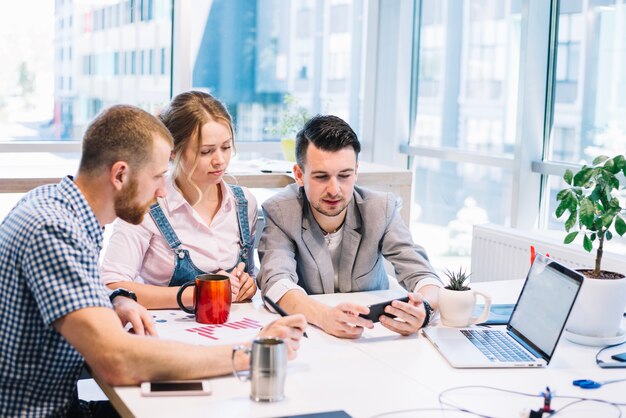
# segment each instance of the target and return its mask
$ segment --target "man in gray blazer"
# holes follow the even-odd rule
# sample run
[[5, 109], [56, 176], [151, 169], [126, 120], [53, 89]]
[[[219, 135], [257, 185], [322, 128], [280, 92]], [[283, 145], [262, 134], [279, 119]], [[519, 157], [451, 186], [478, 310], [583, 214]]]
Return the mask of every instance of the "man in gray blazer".
[[316, 116], [309, 121], [297, 135], [296, 146], [295, 184], [288, 186], [263, 204], [266, 224], [259, 245], [260, 271], [257, 277], [263, 295], [275, 301], [288, 313], [303, 313], [308, 321], [332, 335], [348, 338], [359, 338], [364, 327], [373, 328], [373, 322], [358, 316], [370, 312], [366, 306], [350, 303], [342, 303], [333, 308], [316, 301], [306, 294], [364, 291], [389, 288], [388, 278], [384, 268], [383, 257], [392, 263], [399, 283], [409, 291], [409, 302], [394, 301], [385, 311], [403, 320], [397, 321], [385, 316], [379, 318], [384, 327], [404, 335], [412, 334], [428, 324], [433, 309], [437, 308], [437, 294], [441, 283], [430, 264], [423, 248], [413, 243], [410, 232], [399, 215], [393, 194], [370, 191], [356, 186], [360, 144], [356, 135], [347, 123], [335, 116]]

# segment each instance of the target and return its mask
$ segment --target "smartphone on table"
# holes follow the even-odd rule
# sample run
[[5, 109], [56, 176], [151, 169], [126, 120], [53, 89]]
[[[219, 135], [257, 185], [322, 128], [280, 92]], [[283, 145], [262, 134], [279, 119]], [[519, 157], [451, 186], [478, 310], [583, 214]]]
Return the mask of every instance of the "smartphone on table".
[[374, 322], [379, 322], [379, 318], [382, 314], [391, 318], [396, 318], [396, 315], [389, 314], [384, 311], [385, 307], [392, 304], [393, 300], [397, 300], [403, 302], [408, 302], [409, 300], [408, 296], [406, 297], [390, 300], [376, 304], [368, 305], [367, 306], [370, 310], [369, 314], [360, 314], [359, 316], [363, 318], [368, 319]]
[[611, 356], [611, 358], [617, 361], [624, 362], [626, 362], [626, 352], [623, 353], [615, 354]]
[[141, 392], [143, 396], [193, 396], [210, 395], [212, 391], [210, 380], [186, 380], [184, 381], [165, 381], [143, 382], [141, 385]]

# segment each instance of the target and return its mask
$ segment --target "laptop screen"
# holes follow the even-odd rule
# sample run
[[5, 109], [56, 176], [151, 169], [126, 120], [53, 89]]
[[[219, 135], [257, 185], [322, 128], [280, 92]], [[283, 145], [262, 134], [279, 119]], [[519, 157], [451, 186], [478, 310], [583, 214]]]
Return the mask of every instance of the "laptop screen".
[[529, 272], [528, 276], [510, 320], [508, 328], [532, 346], [550, 358], [553, 353], [582, 283], [583, 277], [578, 273], [569, 269], [542, 255], [538, 254]]

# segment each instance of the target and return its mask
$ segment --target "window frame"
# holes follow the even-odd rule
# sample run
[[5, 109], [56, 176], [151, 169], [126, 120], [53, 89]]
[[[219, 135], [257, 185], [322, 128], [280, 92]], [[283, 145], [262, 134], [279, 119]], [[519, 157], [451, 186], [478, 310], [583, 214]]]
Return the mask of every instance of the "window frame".
[[[412, 144], [408, 138], [399, 146], [399, 151], [411, 157], [423, 156], [451, 162], [470, 163], [490, 167], [508, 168], [513, 170], [512, 197], [510, 218], [512, 227], [523, 229], [545, 228], [546, 223], [548, 175], [562, 176], [567, 168], [573, 169], [580, 166], [573, 164], [555, 162], [547, 160], [553, 118], [556, 60], [558, 33], [559, 0], [527, 0], [522, 7], [519, 84], [520, 90], [518, 98], [515, 150], [513, 156], [497, 156], [453, 148], [420, 146]], [[415, 27], [413, 41], [413, 60], [410, 132], [414, 133], [417, 113], [418, 82], [416, 69], [419, 68], [420, 22], [422, 0], [415, 0]], [[532, 86], [533, 91], [542, 94], [525, 94], [524, 86]]]

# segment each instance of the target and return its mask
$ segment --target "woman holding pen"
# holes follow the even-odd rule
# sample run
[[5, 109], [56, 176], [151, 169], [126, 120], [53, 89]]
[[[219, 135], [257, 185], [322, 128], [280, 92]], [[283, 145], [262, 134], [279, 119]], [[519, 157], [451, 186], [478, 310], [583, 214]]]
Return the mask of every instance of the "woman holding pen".
[[[233, 301], [249, 300], [256, 292], [253, 246], [256, 227], [257, 211], [256, 199], [246, 188], [227, 184], [223, 179], [234, 149], [234, 131], [230, 114], [221, 102], [209, 94], [196, 91], [190, 91], [177, 95], [159, 117], [173, 136], [172, 169], [167, 182], [167, 196], [153, 204], [140, 225], [132, 225], [119, 219], [112, 224], [112, 233], [101, 258], [102, 278], [111, 290], [120, 287], [133, 291], [142, 305], [152, 309], [177, 307], [176, 296], [179, 286], [201, 274], [217, 272], [230, 275]], [[182, 297], [185, 305], [193, 305], [193, 291], [191, 287]]]

